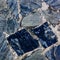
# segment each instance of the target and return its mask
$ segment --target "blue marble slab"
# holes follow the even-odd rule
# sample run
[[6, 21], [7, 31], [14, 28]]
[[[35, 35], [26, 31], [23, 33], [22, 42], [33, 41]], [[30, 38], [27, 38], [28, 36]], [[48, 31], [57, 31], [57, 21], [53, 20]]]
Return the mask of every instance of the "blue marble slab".
[[50, 60], [56, 60], [54, 54], [54, 48], [53, 46], [50, 50], [45, 53], [45, 56]]
[[12, 15], [17, 19], [18, 17], [18, 10], [17, 1], [15, 0], [7, 0], [7, 5], [10, 10]]
[[6, 26], [7, 26], [6, 30], [8, 34], [15, 33], [13, 32], [17, 31], [18, 26], [16, 25], [18, 24], [16, 20], [12, 18], [8, 18], [8, 20], [6, 22]]
[[46, 48], [57, 42], [57, 38], [55, 34], [53, 32], [51, 28], [50, 28], [48, 23], [46, 21], [44, 24], [38, 27], [31, 30], [35, 35], [37, 35], [40, 40], [40, 41], [44, 48]]
[[[9, 60], [13, 60], [13, 58], [13, 56], [8, 46], [7, 40], [6, 39], [5, 34], [1, 33], [3, 34], [0, 36], [0, 60]], [[6, 58], [7, 54], [8, 55], [9, 59], [8, 57], [7, 59]], [[9, 53], [10, 53], [9, 56], [8, 54]], [[12, 56], [11, 58], [10, 56], [11, 56]]]
[[46, 57], [50, 60], [60, 60], [60, 45], [56, 45], [58, 46], [54, 46], [48, 50], [45, 54]]
[[[37, 0], [32, 1], [34, 0], [21, 0], [20, 3], [20, 8], [21, 12], [19, 12], [23, 15], [21, 16], [26, 16], [27, 14], [32, 13], [34, 9], [36, 9], [41, 8], [42, 4], [42, 1], [40, 0], [35, 1]], [[15, 15], [15, 17], [18, 17], [18, 10], [17, 1], [15, 0], [11, 1], [13, 0], [7, 0], [7, 4], [10, 10], [11, 10], [11, 14]]]
[[27, 52], [31, 51], [35, 49], [39, 46], [38, 41], [34, 39], [33, 38], [25, 29], [22, 29], [22, 30], [15, 33], [16, 34], [11, 35], [7, 38], [9, 43], [19, 56], [20, 55], [21, 55]]
[[[16, 36], [17, 35], [12, 35], [7, 38], [9, 43], [16, 52], [18, 55], [21, 55], [25, 52], [22, 51], [20, 45], [19, 47], [19, 42]], [[16, 43], [16, 41], [17, 41], [17, 42]]]
[[21, 5], [20, 4], [21, 12], [22, 16], [26, 16], [24, 15], [31, 13], [33, 10], [25, 6]]
[[57, 48], [55, 50], [55, 54], [56, 60], [60, 60], [60, 45], [56, 46], [58, 47], [54, 47]]
[[41, 8], [42, 4], [42, 0], [20, 0], [20, 4], [21, 14], [24, 16], [28, 14], [33, 12], [33, 10], [40, 8]]

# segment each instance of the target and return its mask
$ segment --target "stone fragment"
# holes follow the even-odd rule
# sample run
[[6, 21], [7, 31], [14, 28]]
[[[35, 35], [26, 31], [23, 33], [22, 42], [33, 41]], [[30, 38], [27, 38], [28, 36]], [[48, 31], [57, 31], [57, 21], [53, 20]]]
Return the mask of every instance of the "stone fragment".
[[41, 8], [42, 4], [42, 0], [20, 0], [20, 5], [21, 13], [24, 17], [25, 16], [32, 12], [36, 9]]
[[6, 27], [6, 20], [2, 17], [4, 16], [1, 17], [0, 15], [0, 31], [1, 33], [5, 31]]
[[18, 27], [18, 25], [17, 21], [13, 18], [8, 18], [8, 20], [6, 22], [6, 32], [7, 34], [11, 34], [17, 31]]
[[9, 9], [11, 12], [12, 16], [14, 16], [17, 20], [18, 16], [18, 10], [17, 1], [15, 0], [7, 0], [7, 5]]
[[[5, 34], [3, 34], [0, 36], [0, 60], [6, 60], [7, 57], [9, 57], [7, 60], [13, 60], [13, 56], [8, 46], [7, 40], [6, 41]], [[8, 55], [9, 52], [10, 54]], [[12, 57], [10, 57], [11, 55]], [[8, 55], [8, 56], [7, 55]], [[6, 56], [7, 56], [7, 57]]]
[[49, 25], [46, 21], [45, 23], [38, 27], [32, 29], [31, 31], [36, 35], [37, 35], [43, 47], [46, 48], [52, 45], [53, 43], [54, 45], [57, 41], [57, 37], [49, 26]]
[[33, 53], [28, 57], [25, 59], [23, 60], [47, 60], [47, 59], [44, 55], [40, 54], [42, 53], [42, 50], [38, 49], [40, 50], [38, 50]]
[[54, 46], [49, 49], [45, 54], [45, 55], [48, 59], [49, 60], [59, 60], [60, 58], [60, 51], [59, 53], [60, 49], [60, 45], [56, 45], [58, 46]]
[[26, 27], [30, 27], [33, 26], [31, 27], [39, 25], [43, 23], [41, 14], [37, 12], [38, 13], [31, 14], [23, 18], [21, 25]]
[[18, 55], [18, 56], [30, 51], [34, 50], [35, 49], [39, 46], [38, 41], [34, 39], [33, 38], [25, 29], [21, 29], [23, 30], [16, 32], [16, 33], [11, 35], [7, 38], [9, 43], [16, 52]]
[[60, 10], [60, 0], [44, 0], [46, 3], [55, 9], [56, 9]]
[[50, 22], [50, 25], [51, 23], [54, 27], [55, 24], [55, 26], [59, 24], [60, 22], [60, 12], [50, 10], [49, 8], [48, 10], [44, 11], [42, 11], [42, 13], [46, 20]]

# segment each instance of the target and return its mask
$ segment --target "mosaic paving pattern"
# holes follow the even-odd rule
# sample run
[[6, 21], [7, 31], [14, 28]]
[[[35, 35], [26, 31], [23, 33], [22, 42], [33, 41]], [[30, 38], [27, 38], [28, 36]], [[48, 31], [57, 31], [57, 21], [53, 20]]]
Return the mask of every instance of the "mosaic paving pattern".
[[59, 60], [60, 58], [60, 0], [0, 0], [0, 60]]

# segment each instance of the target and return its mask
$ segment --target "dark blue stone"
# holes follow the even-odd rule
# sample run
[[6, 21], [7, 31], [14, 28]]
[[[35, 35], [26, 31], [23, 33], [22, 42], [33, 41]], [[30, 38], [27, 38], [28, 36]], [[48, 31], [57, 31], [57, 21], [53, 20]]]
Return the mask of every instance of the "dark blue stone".
[[[23, 54], [23, 53], [20, 46], [19, 45], [19, 41], [16, 42], [15, 38], [16, 39], [18, 40], [16, 36], [17, 35], [12, 34], [14, 35], [12, 35], [7, 38], [9, 43], [16, 52], [18, 55], [18, 56]], [[11, 39], [12, 39], [12, 40], [11, 41]], [[18, 45], [17, 46], [17, 44], [18, 44]]]
[[21, 10], [21, 14], [24, 16], [27, 14], [31, 13], [32, 11], [33, 10], [21, 4], [20, 6]]
[[[54, 34], [52, 30], [49, 26], [47, 22], [44, 23], [44, 24], [38, 27], [31, 30], [32, 32], [40, 38], [40, 41], [44, 48], [46, 48], [57, 42], [57, 38], [55, 34]], [[53, 36], [54, 36], [54, 37], [53, 38]]]
[[60, 58], [60, 45], [58, 45], [56, 51], [55, 52], [56, 56], [59, 56]]
[[60, 45], [56, 46], [54, 46], [49, 49], [45, 54], [45, 55], [48, 59], [49, 60], [60, 60]]
[[45, 53], [45, 55], [48, 59], [49, 60], [56, 60], [54, 55], [54, 51], [55, 47], [52, 47], [50, 50]]
[[[14, 50], [16, 51], [17, 54], [20, 55], [24, 53], [31, 51], [39, 46], [39, 45], [37, 40], [33, 39], [33, 37], [25, 29], [22, 29], [21, 31], [16, 32], [15, 34], [9, 36], [7, 39], [8, 39], [8, 41]], [[17, 39], [18, 42], [17, 43], [15, 39]], [[19, 50], [19, 51], [16, 50]], [[13, 39], [11, 40], [11, 39]], [[19, 44], [17, 45], [17, 44]], [[19, 52], [19, 51], [21, 51]]]

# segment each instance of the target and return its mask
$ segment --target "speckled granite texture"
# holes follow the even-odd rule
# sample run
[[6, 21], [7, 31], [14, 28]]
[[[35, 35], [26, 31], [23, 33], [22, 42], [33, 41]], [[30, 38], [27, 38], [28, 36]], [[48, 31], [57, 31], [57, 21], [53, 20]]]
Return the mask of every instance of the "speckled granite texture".
[[59, 60], [60, 58], [60, 0], [0, 0], [0, 60]]

